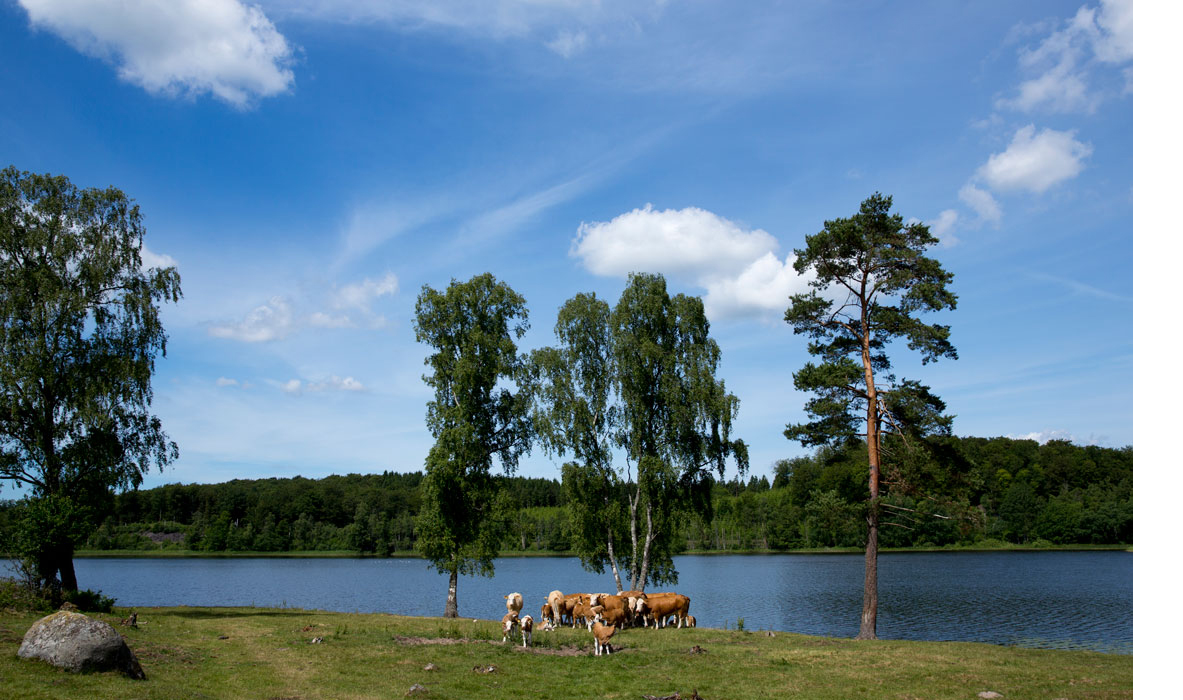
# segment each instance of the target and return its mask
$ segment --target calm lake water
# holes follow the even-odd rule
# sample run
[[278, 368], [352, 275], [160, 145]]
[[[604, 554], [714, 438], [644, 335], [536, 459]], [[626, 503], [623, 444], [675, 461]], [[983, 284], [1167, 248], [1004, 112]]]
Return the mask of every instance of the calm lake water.
[[[880, 555], [879, 637], [886, 639], [973, 641], [1035, 647], [1084, 649], [1132, 654], [1132, 552], [969, 552], [965, 553], [896, 553]], [[443, 615], [448, 580], [417, 559], [78, 559], [75, 565], [80, 586], [114, 596], [121, 606], [266, 606], [430, 616]], [[663, 588], [687, 594], [699, 626], [734, 628], [739, 617], [749, 630], [776, 630], [822, 636], [853, 637], [857, 632], [862, 600], [863, 556], [845, 555], [794, 555], [676, 556], [680, 584]], [[513, 558], [497, 560], [495, 578], [461, 577], [458, 588], [459, 611], [467, 618], [499, 619], [504, 612], [504, 594], [522, 592], [528, 611], [535, 615], [548, 592], [614, 592], [612, 577], [585, 572], [575, 558]]]

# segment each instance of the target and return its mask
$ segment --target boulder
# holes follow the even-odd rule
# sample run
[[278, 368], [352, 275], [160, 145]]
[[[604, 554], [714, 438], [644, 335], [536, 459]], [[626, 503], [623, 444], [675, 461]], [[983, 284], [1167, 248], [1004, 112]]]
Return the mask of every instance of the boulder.
[[18, 657], [40, 659], [60, 668], [73, 672], [117, 670], [135, 679], [146, 679], [145, 675], [138, 661], [121, 636], [111, 625], [78, 613], [66, 611], [59, 611], [37, 621], [28, 630], [18, 651]]

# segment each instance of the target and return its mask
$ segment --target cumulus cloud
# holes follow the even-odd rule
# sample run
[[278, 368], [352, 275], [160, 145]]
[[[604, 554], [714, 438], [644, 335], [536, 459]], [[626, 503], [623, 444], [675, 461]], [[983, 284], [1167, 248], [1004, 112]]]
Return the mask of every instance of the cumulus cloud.
[[1027, 125], [1017, 131], [1005, 152], [990, 155], [986, 164], [979, 169], [978, 175], [993, 188], [999, 190], [1026, 190], [1040, 194], [1056, 184], [1074, 177], [1084, 169], [1083, 161], [1092, 154], [1092, 145], [1075, 140], [1075, 131], [1058, 131], [1045, 128], [1037, 133], [1034, 125]]
[[286, 298], [275, 296], [267, 303], [253, 309], [239, 322], [209, 327], [209, 332], [212, 336], [252, 343], [267, 342], [286, 338], [296, 327], [290, 303]]
[[166, 254], [159, 254], [152, 251], [141, 243], [140, 253], [141, 259], [141, 266], [143, 269], [158, 268], [165, 268], [177, 266], [177, 260]]
[[748, 230], [725, 218], [697, 207], [658, 211], [647, 205], [619, 215], [609, 222], [582, 223], [569, 251], [591, 272], [605, 276], [624, 276], [632, 272], [654, 272], [685, 280], [705, 289], [704, 305], [711, 318], [770, 317], [783, 312], [790, 295], [805, 290], [807, 281], [792, 269], [792, 255], [782, 261], [774, 252], [780, 246], [775, 238], [761, 229]]
[[622, 276], [632, 272], [659, 272], [670, 275], [694, 278], [735, 275], [741, 272], [754, 260], [778, 247], [776, 239], [763, 230], [745, 231], [734, 223], [711, 212], [694, 207], [677, 210], [655, 211], [650, 204], [641, 209], [635, 209], [606, 222], [581, 223], [569, 254], [580, 259], [589, 272], [606, 276]]
[[[317, 310], [296, 311], [291, 300], [282, 296], [275, 296], [268, 302], [253, 309], [240, 321], [213, 325], [208, 329], [211, 336], [251, 343], [278, 341], [306, 328], [334, 329], [355, 328], [364, 325], [372, 329], [383, 328], [387, 323], [386, 318], [373, 310], [372, 306], [378, 299], [396, 294], [398, 290], [398, 279], [392, 272], [379, 279], [367, 279], [332, 290], [314, 305], [306, 303], [305, 308], [311, 306]], [[351, 316], [348, 311], [356, 312]]]
[[208, 93], [235, 106], [244, 107], [254, 99], [286, 92], [293, 83], [291, 47], [259, 7], [243, 5], [239, 0], [18, 0], [28, 13], [32, 25], [57, 34], [81, 52], [114, 63], [120, 78], [155, 94], [193, 96]]
[[365, 386], [351, 376], [343, 378], [333, 375], [326, 379], [313, 382], [307, 382], [294, 378], [282, 383], [272, 382], [283, 392], [290, 395], [300, 395], [306, 392], [361, 392], [366, 390]]
[[959, 215], [957, 211], [952, 209], [946, 209], [941, 212], [935, 220], [926, 222], [932, 234], [938, 238], [942, 243], [948, 246], [954, 245], [959, 242], [953, 234]]
[[240, 382], [236, 379], [224, 377], [220, 377], [215, 381], [215, 385], [219, 387], [237, 387], [241, 386]]
[[380, 279], [375, 280], [367, 279], [359, 283], [347, 285], [338, 289], [334, 295], [333, 303], [338, 308], [348, 309], [350, 308], [368, 311], [375, 300], [381, 297], [395, 295], [399, 288], [397, 276], [392, 273], [388, 273]]
[[790, 295], [807, 292], [809, 277], [798, 275], [793, 268], [795, 257], [791, 255], [782, 261], [773, 253], [769, 252], [752, 262], [737, 276], [714, 279], [706, 282], [707, 293], [704, 299], [704, 306], [709, 318], [759, 317], [770, 318], [785, 313]]
[[978, 187], [971, 182], [964, 185], [958, 193], [959, 199], [973, 210], [978, 216], [980, 220], [993, 223], [997, 223], [1001, 218], [1001, 208], [991, 193]]
[[[1031, 76], [1019, 84], [1017, 94], [997, 100], [996, 107], [1027, 112], [1042, 110], [1054, 112], [1092, 112], [1105, 96], [1097, 84], [1104, 81], [1113, 66], [1130, 63], [1133, 52], [1133, 35], [1132, 0], [1102, 0], [1100, 7], [1081, 6], [1073, 17], [1057, 24], [1036, 46], [1024, 46], [1019, 53], [1019, 67]], [[1129, 77], [1128, 71], [1122, 71], [1128, 84]]]

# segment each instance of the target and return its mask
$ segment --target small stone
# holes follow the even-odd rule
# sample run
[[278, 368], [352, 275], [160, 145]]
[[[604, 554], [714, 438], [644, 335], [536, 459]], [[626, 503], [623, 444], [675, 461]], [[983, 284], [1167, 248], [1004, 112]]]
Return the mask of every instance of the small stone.
[[417, 683], [412, 685], [408, 691], [405, 695], [410, 696], [418, 695], [427, 693], [427, 689], [423, 686]]
[[1003, 695], [994, 691], [985, 691], [978, 693], [978, 697], [987, 700], [993, 700], [1004, 697]]
[[318, 636], [310, 640], [310, 644], [318, 644], [323, 643], [324, 639], [323, 638]]
[[427, 665], [423, 667], [424, 672], [425, 671], [434, 671], [438, 669], [438, 667], [433, 663], [428, 663]]
[[773, 632], [768, 630], [767, 635], [769, 637], [774, 637], [777, 635]]

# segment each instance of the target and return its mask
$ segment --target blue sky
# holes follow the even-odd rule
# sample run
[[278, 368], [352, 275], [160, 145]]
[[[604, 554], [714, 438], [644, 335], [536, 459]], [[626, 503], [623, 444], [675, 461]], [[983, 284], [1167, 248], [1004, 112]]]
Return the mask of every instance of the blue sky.
[[[802, 417], [806, 397], [792, 388], [792, 372], [808, 360], [804, 342], [781, 321], [788, 296], [804, 287], [791, 268], [794, 250], [827, 219], [848, 216], [874, 191], [891, 194], [899, 214], [927, 222], [942, 241], [932, 252], [954, 275], [959, 308], [931, 320], [951, 324], [960, 359], [922, 367], [903, 347], [896, 354], [899, 373], [928, 383], [948, 403], [958, 435], [1057, 438], [1115, 447], [1133, 444], [1133, 116], [1132, 11], [1130, 2], [770, 2], [519, 0], [435, 2], [297, 2], [6, 0], [0, 7], [0, 164], [66, 175], [78, 186], [118, 186], [137, 201], [145, 215], [147, 258], [179, 266], [185, 299], [166, 310], [169, 355], [158, 363], [154, 406], [182, 457], [146, 484], [420, 469], [432, 439], [425, 427], [424, 347], [415, 343], [411, 320], [418, 290], [489, 271], [527, 297], [532, 326], [523, 348], [550, 344], [558, 306], [581, 290], [615, 301], [630, 270], [663, 272], [674, 290], [703, 296], [723, 358], [719, 374], [741, 401], [737, 434], [750, 444], [753, 474], [770, 474], [772, 462], [804, 453], [781, 432]], [[519, 473], [557, 478], [559, 463], [535, 449]]]

